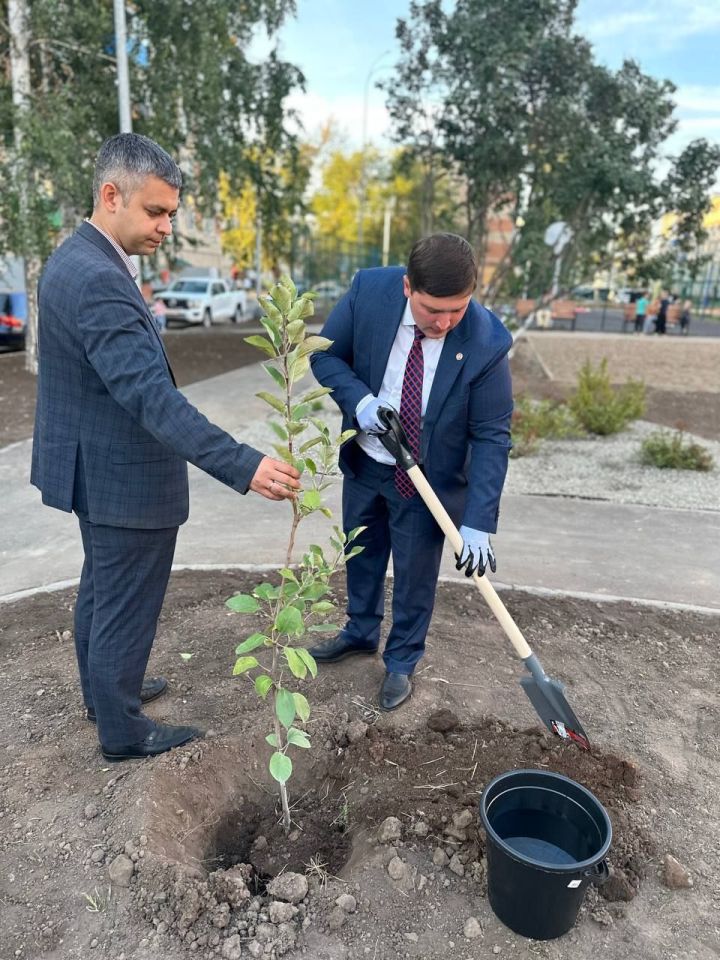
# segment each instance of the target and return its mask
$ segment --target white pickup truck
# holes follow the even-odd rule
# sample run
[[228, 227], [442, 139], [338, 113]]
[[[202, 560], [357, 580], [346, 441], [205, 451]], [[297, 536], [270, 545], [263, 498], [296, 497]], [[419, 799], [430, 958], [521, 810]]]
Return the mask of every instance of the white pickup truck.
[[246, 312], [247, 296], [244, 290], [233, 290], [228, 282], [214, 277], [187, 277], [177, 279], [166, 289], [159, 292], [155, 297], [165, 303], [167, 321], [179, 320], [209, 327], [216, 321], [231, 320], [236, 323], [242, 321]]

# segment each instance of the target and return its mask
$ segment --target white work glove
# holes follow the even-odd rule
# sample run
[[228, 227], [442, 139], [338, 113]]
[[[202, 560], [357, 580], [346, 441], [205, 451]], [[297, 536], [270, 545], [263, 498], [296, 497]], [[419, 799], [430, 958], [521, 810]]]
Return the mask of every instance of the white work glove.
[[465, 575], [470, 578], [477, 568], [478, 576], [483, 576], [488, 565], [494, 574], [496, 570], [495, 556], [489, 540], [489, 534], [464, 525], [460, 527], [459, 533], [463, 540], [463, 546], [460, 555], [455, 554], [457, 571], [465, 567]]
[[385, 433], [387, 428], [380, 420], [377, 412], [380, 407], [388, 407], [392, 406], [386, 402], [371, 394], [367, 394], [358, 404], [356, 408], [355, 418], [361, 430], [374, 435]]

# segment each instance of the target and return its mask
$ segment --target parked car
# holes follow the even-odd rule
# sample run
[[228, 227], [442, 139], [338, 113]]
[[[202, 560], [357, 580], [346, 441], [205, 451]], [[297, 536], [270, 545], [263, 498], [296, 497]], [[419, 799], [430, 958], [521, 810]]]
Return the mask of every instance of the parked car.
[[0, 292], [0, 347], [6, 347], [16, 350], [21, 350], [25, 348], [26, 325], [26, 299], [24, 293], [18, 293]]
[[166, 322], [181, 321], [210, 327], [215, 321], [230, 320], [237, 323], [243, 320], [246, 312], [247, 296], [245, 290], [234, 290], [229, 282], [211, 277], [190, 277], [176, 279], [168, 288], [157, 293], [156, 298], [162, 300], [166, 306]]
[[346, 291], [346, 287], [334, 280], [326, 280], [310, 286], [310, 289], [316, 293], [318, 301], [333, 302], [337, 301]]

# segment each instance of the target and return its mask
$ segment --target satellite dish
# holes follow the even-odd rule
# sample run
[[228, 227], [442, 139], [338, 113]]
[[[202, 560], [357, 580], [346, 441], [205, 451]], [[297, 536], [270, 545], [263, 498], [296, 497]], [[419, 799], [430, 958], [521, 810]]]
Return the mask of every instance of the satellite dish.
[[547, 228], [544, 235], [544, 243], [552, 248], [555, 255], [559, 255], [567, 244], [573, 238], [573, 232], [569, 225], [563, 221], [556, 221]]

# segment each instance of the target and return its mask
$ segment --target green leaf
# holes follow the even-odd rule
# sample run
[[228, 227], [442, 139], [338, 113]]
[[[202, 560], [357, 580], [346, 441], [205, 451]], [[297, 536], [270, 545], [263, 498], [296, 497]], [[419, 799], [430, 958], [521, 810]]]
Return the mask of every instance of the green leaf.
[[360, 553], [364, 551], [365, 547], [363, 546], [353, 546], [349, 551], [345, 553], [345, 561], [349, 560]]
[[367, 526], [358, 526], [350, 531], [347, 536], [347, 543], [355, 539], [363, 532], [367, 529]]
[[300, 402], [291, 407], [291, 417], [293, 421], [298, 422], [302, 420], [310, 412], [309, 407], [307, 404]]
[[300, 380], [306, 375], [310, 368], [309, 360], [306, 356], [302, 356], [288, 364], [288, 371], [290, 378], [292, 384]]
[[332, 512], [329, 508], [325, 507], [321, 507], [320, 512], [329, 519], [332, 519]]
[[265, 635], [256, 632], [250, 636], [243, 642], [236, 647], [235, 652], [236, 656], [248, 653], [265, 643], [265, 641], [269, 639]]
[[279, 457], [294, 466], [294, 458], [287, 448], [288, 447], [277, 444], [273, 444], [273, 447]]
[[300, 350], [301, 356], [305, 356], [310, 353], [315, 352], [325, 351], [332, 345], [333, 341], [321, 336], [312, 335], [306, 338], [300, 346]]
[[255, 678], [255, 688], [257, 693], [264, 699], [273, 685], [273, 682], [271, 677], [267, 675], [260, 675]]
[[300, 452], [303, 453], [312, 447], [318, 444], [323, 442], [323, 436], [316, 436], [310, 440], [303, 443], [300, 448]]
[[245, 656], [243, 657], [239, 657], [236, 662], [233, 669], [233, 676], [237, 676], [245, 673], [259, 666], [259, 664], [256, 658], [251, 656]]
[[278, 750], [279, 746], [277, 735], [274, 733], [269, 733], [265, 738], [267, 743], [273, 747]]
[[288, 729], [287, 738], [289, 744], [306, 749], [309, 749], [311, 745], [310, 740], [304, 732], [294, 727]]
[[284, 580], [288, 580], [296, 583], [298, 582], [296, 574], [290, 567], [285, 567], [280, 569], [279, 573]]
[[303, 694], [296, 692], [292, 694], [296, 711], [303, 723], [308, 721], [310, 714], [310, 706], [306, 698]]
[[263, 600], [277, 599], [279, 595], [279, 588], [269, 583], [265, 582], [258, 586], [253, 590], [253, 594], [257, 597]]
[[295, 702], [292, 694], [283, 687], [276, 691], [275, 706], [275, 712], [282, 725], [287, 729], [292, 726], [296, 713]]
[[321, 583], [312, 583], [302, 588], [301, 595], [303, 598], [315, 601], [319, 600], [329, 592], [330, 592], [329, 587]]
[[262, 363], [263, 368], [278, 386], [278, 387], [284, 391], [286, 390], [286, 382], [282, 372], [270, 363]]
[[185, 652], [181, 652], [179, 655], [183, 660], [188, 661], [193, 657], [192, 653]]
[[315, 660], [306, 648], [297, 648], [297, 653], [314, 679], [317, 675], [317, 665]]
[[318, 509], [322, 504], [320, 493], [316, 490], [308, 490], [303, 493], [300, 501], [301, 505], [311, 510]]
[[316, 624], [318, 625], [313, 625], [308, 628], [309, 631], [315, 633], [335, 633], [339, 632], [340, 628], [338, 625], [332, 624]]
[[300, 399], [300, 403], [306, 404], [321, 397], [328, 395], [332, 392], [332, 388], [326, 387], [319, 387], [312, 390], [306, 394]]
[[[278, 349], [282, 343], [282, 339], [278, 322], [274, 318], [268, 317], [261, 317], [261, 323], [265, 328], [269, 335], [271, 340]], [[260, 298], [261, 306], [266, 298]], [[273, 305], [270, 307], [277, 312]]]
[[302, 339], [305, 328], [305, 324], [302, 318], [293, 316], [293, 310], [291, 310], [288, 317], [287, 333], [290, 343], [294, 344], [298, 342]]
[[256, 396], [261, 399], [275, 409], [275, 410], [284, 415], [286, 412], [286, 408], [284, 402], [276, 396], [265, 391], [256, 392]]
[[312, 477], [315, 477], [317, 473], [317, 466], [313, 460], [309, 458], [305, 458], [304, 463], [306, 468]]
[[[269, 320], [273, 321], [277, 332], [279, 330], [279, 324], [283, 321], [282, 313], [272, 301], [269, 297], [260, 296], [259, 302]], [[281, 341], [278, 335], [278, 343]]]
[[288, 431], [291, 436], [297, 436], [303, 432], [308, 428], [309, 424], [305, 422], [292, 422], [288, 424]]
[[298, 651], [290, 647], [285, 647], [283, 651], [288, 663], [289, 668], [294, 676], [299, 679], [305, 679], [308, 669], [301, 656]]
[[331, 612], [336, 609], [336, 605], [329, 601], [321, 601], [313, 604], [312, 603], [311, 610], [314, 613], [327, 613]]
[[301, 636], [305, 631], [302, 617], [299, 611], [292, 605], [280, 610], [276, 618], [274, 626], [277, 632], [288, 636]]
[[341, 445], [345, 443], [349, 440], [356, 436], [357, 432], [356, 430], [346, 430], [341, 433], [338, 439], [338, 443]]
[[255, 613], [260, 608], [256, 598], [247, 594], [238, 594], [228, 599], [225, 605], [234, 612], [241, 613]]
[[254, 335], [244, 338], [245, 342], [259, 349], [274, 359], [276, 356], [276, 352], [275, 348], [271, 342], [263, 336]]
[[291, 277], [288, 275], [282, 275], [279, 280], [279, 284], [285, 288], [288, 292], [293, 300], [297, 297], [297, 288]]
[[289, 291], [280, 284], [276, 284], [270, 289], [270, 294], [275, 305], [284, 315], [289, 311], [291, 304], [291, 296]]
[[271, 776], [278, 782], [282, 784], [286, 783], [292, 773], [292, 762], [290, 758], [279, 752], [274, 752], [270, 759], [269, 768]]
[[275, 421], [269, 420], [269, 425], [276, 435], [283, 441], [287, 441], [288, 437], [288, 434], [285, 428]]

